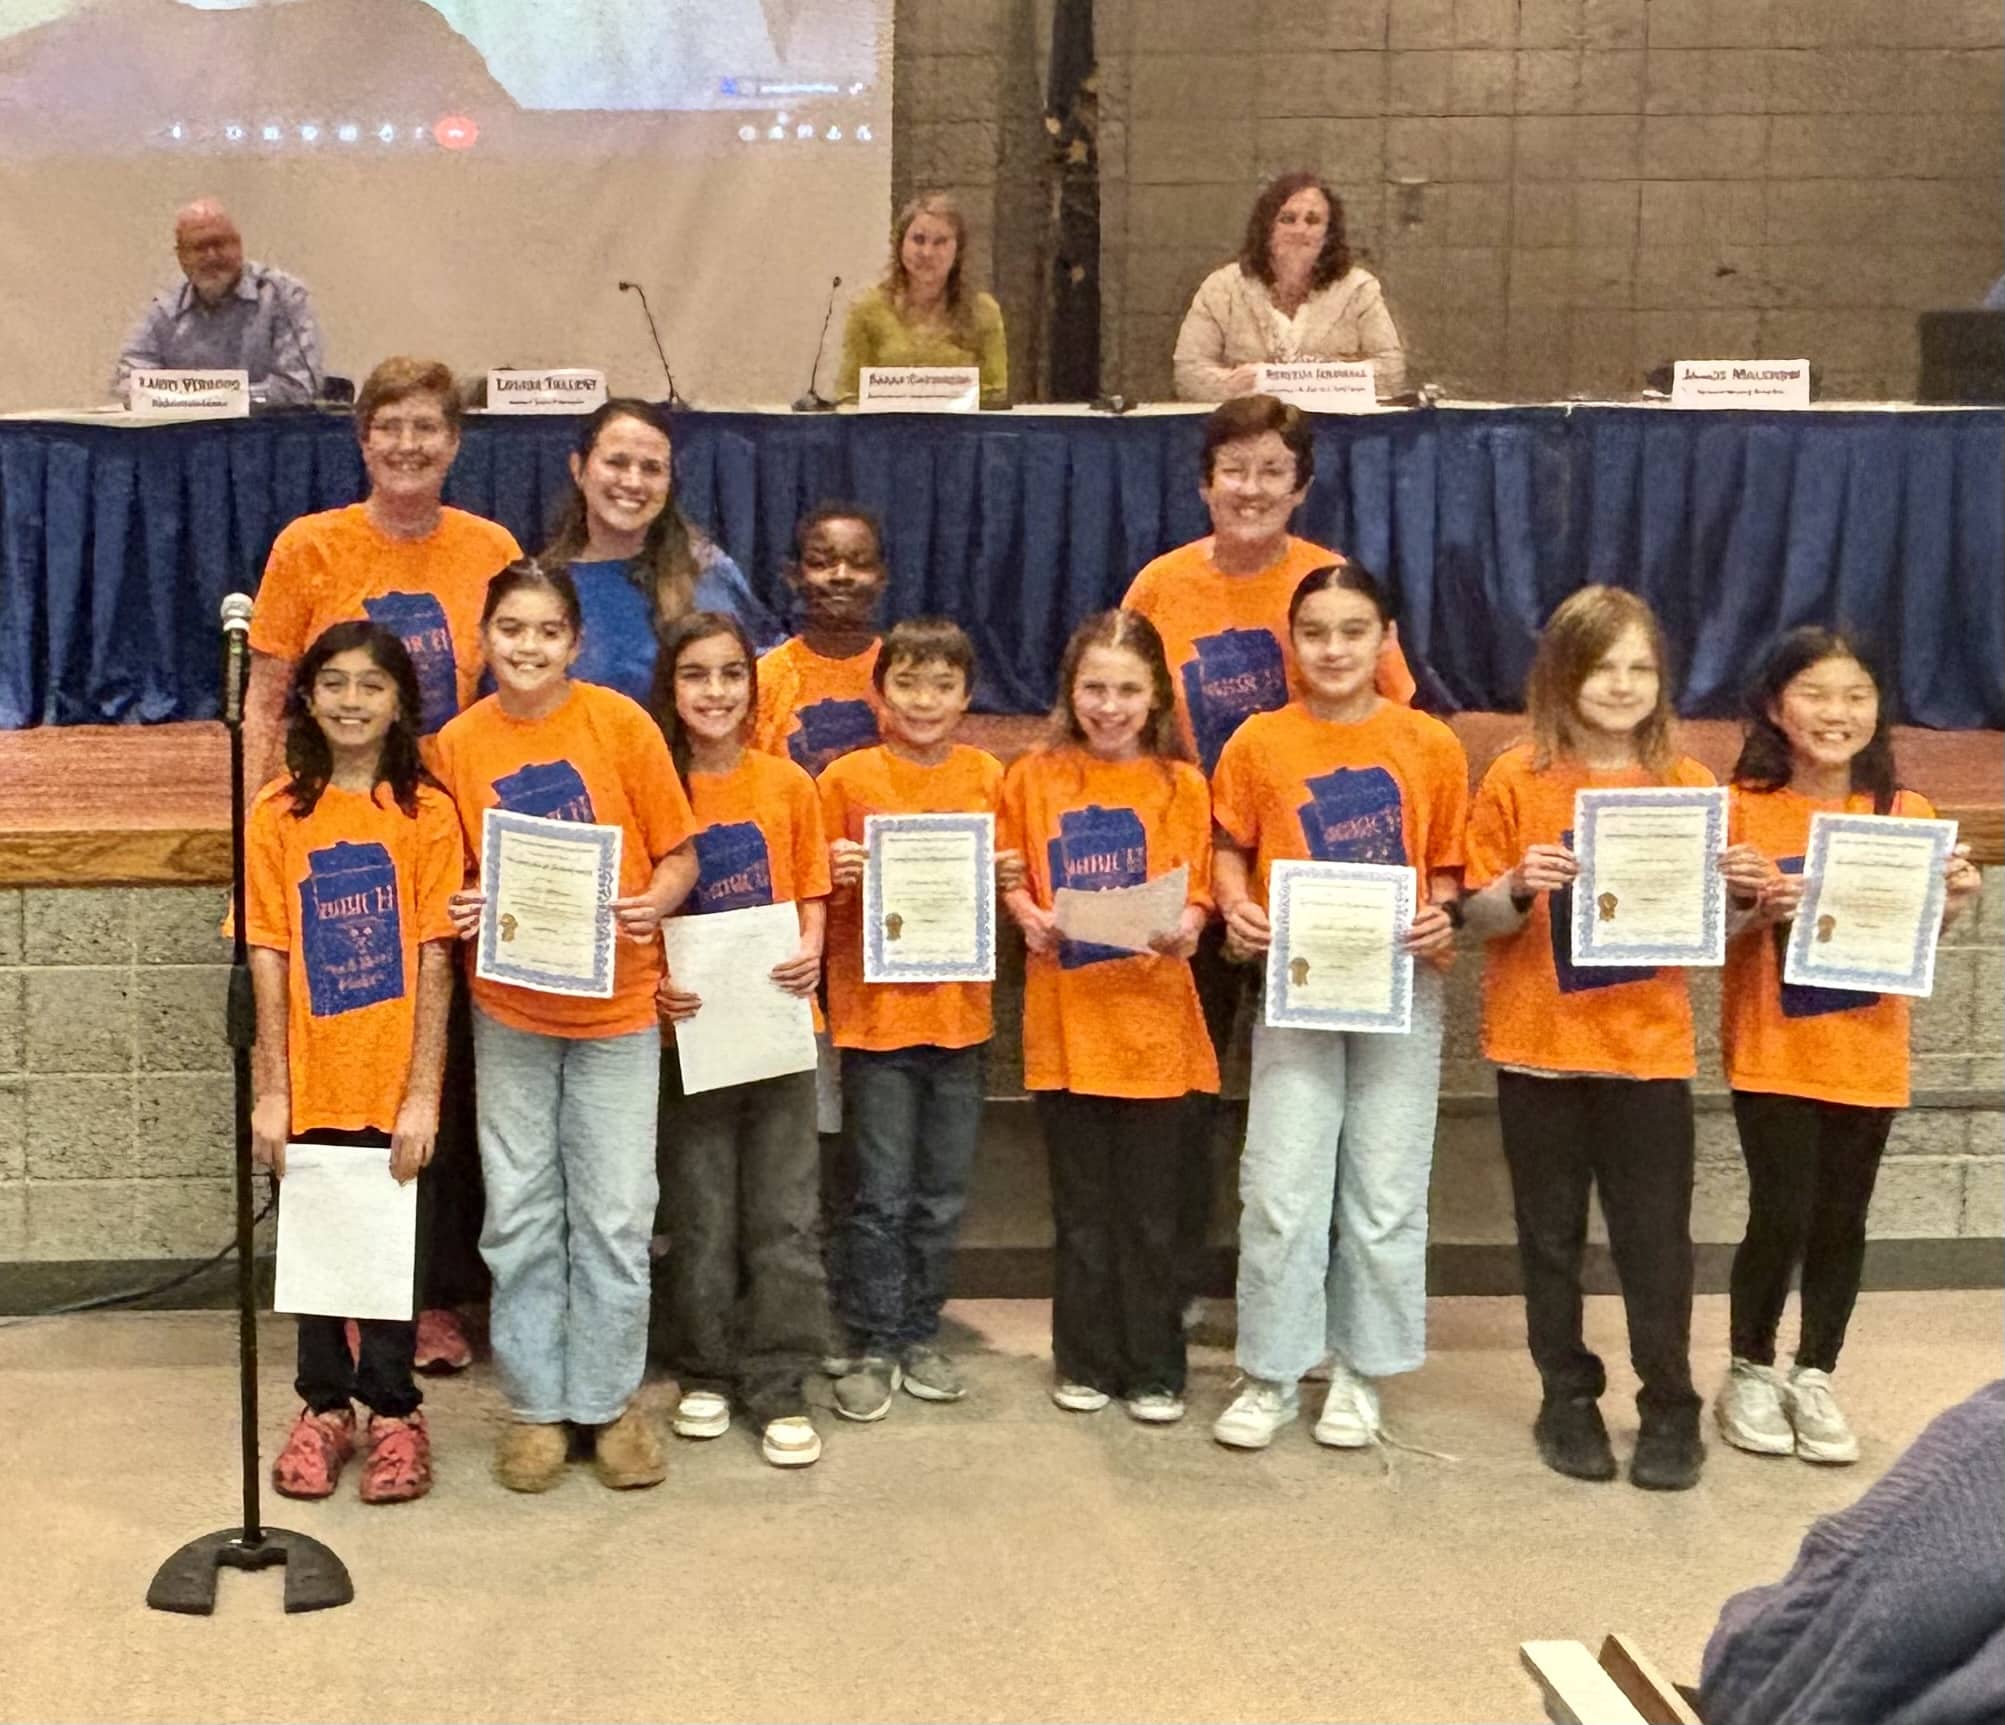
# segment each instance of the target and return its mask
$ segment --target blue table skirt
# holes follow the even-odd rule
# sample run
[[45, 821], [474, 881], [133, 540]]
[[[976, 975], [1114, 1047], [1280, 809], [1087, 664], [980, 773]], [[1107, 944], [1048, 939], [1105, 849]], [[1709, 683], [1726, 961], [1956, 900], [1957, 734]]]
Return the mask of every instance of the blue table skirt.
[[[1854, 623], [1882, 643], [1906, 719], [1941, 728], [2005, 728], [2005, 411], [1701, 413], [1625, 407], [1422, 410], [1318, 423], [1317, 479], [1296, 531], [1346, 551], [1391, 581], [1425, 704], [1438, 709], [1516, 709], [1539, 621], [1566, 593], [1595, 580], [1639, 589], [1665, 619], [1687, 715], [1731, 714], [1740, 680], [1773, 631], [1806, 621]], [[1197, 489], [1198, 416], [1110, 418], [1027, 414], [938, 417], [692, 413], [679, 419], [676, 456], [680, 500], [778, 605], [794, 520], [824, 497], [856, 498], [885, 517], [892, 570], [888, 617], [944, 612], [970, 628], [982, 660], [982, 708], [1013, 713], [1048, 709], [1059, 650], [1077, 620], [1117, 601], [1142, 563], [1208, 527]], [[309, 414], [138, 430], [32, 421], [0, 424], [0, 727], [215, 717], [217, 602], [228, 589], [253, 590], [274, 535], [293, 516], [357, 499], [363, 476], [349, 421]], [[448, 500], [501, 521], [533, 549], [564, 492], [571, 420], [521, 417], [470, 423]]]

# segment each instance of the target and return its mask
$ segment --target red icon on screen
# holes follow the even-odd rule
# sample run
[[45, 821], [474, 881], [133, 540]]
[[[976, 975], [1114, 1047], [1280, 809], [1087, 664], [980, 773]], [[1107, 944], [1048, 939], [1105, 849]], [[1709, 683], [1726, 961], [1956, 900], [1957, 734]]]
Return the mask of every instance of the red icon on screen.
[[450, 114], [437, 119], [432, 128], [434, 137], [442, 147], [452, 150], [463, 150], [472, 147], [478, 139], [478, 126], [470, 116]]

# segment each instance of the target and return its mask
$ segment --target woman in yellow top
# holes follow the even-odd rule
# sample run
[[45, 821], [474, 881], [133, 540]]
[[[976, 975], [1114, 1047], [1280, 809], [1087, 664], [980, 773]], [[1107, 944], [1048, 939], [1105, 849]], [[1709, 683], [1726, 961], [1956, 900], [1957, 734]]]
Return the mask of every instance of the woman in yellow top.
[[915, 197], [901, 209], [893, 225], [892, 259], [882, 282], [851, 304], [846, 320], [841, 367], [843, 397], [853, 399], [859, 394], [861, 369], [866, 366], [979, 366], [983, 405], [1004, 405], [1007, 400], [1007, 355], [1001, 309], [992, 295], [970, 289], [965, 280], [967, 222], [955, 200], [945, 192], [929, 192]]

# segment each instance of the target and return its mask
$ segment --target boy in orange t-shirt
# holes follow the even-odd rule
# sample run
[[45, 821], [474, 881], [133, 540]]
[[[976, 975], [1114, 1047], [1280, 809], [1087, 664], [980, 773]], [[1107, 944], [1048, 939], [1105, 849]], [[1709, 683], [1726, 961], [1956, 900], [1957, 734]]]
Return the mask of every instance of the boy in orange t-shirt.
[[838, 1310], [848, 1331], [850, 1355], [836, 1385], [837, 1410], [846, 1419], [882, 1419], [900, 1385], [922, 1401], [957, 1401], [966, 1390], [951, 1360], [935, 1346], [950, 1264], [978, 1137], [983, 1101], [983, 1051], [992, 1031], [990, 983], [865, 983], [860, 906], [867, 815], [997, 812], [1004, 772], [992, 755], [952, 741], [972, 695], [975, 667], [972, 645], [958, 626], [938, 619], [899, 623], [885, 639], [875, 673], [885, 706], [886, 743], [845, 755], [825, 769], [819, 783], [834, 886], [826, 960], [829, 1031], [841, 1053], [845, 1119], [854, 1167], [835, 1225], [834, 1258]]
[[837, 757], [877, 743], [882, 702], [876, 671], [879, 648], [874, 619], [887, 580], [880, 531], [874, 517], [850, 504], [827, 504], [805, 517], [796, 530], [797, 559], [789, 577], [804, 606], [802, 631], [760, 657], [758, 669], [758, 706], [751, 747], [789, 758], [816, 778]]
[[[452, 991], [451, 896], [462, 884], [463, 858], [457, 815], [419, 765], [415, 724], [420, 682], [396, 635], [367, 621], [338, 623], [315, 639], [297, 662], [287, 749], [289, 775], [263, 787], [246, 826], [245, 931], [257, 1008], [253, 1155], [282, 1179], [288, 1143], [347, 1145], [358, 1158], [386, 1157], [388, 1175], [409, 1182], [430, 1161], [437, 1132], [447, 1013]], [[296, 1388], [304, 1404], [272, 1469], [275, 1489], [294, 1498], [328, 1497], [357, 1442], [353, 1399], [370, 1408], [361, 1491], [365, 1502], [401, 1501], [423, 1495], [431, 1483], [429, 1438], [414, 1377], [415, 1325], [411, 1320], [361, 1319], [358, 1354], [351, 1359], [340, 1316], [300, 1316]]]

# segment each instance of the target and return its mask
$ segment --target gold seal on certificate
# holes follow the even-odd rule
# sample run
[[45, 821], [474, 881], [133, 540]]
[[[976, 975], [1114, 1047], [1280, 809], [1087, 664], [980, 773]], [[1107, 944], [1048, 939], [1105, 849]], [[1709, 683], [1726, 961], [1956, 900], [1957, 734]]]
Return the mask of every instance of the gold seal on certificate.
[[992, 981], [995, 976], [995, 903], [994, 818], [989, 813], [873, 815], [865, 819], [863, 902], [864, 979], [866, 983]]
[[1272, 938], [1266, 972], [1265, 1021], [1270, 1027], [1406, 1034], [1411, 1028], [1414, 959], [1404, 943], [1415, 913], [1418, 880], [1412, 867], [1280, 859], [1271, 866], [1268, 893]]
[[615, 931], [609, 905], [617, 895], [622, 839], [620, 827], [550, 819], [491, 807], [483, 813], [480, 879], [485, 899], [476, 952], [476, 975], [482, 979], [549, 993], [609, 999], [615, 983]]

